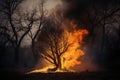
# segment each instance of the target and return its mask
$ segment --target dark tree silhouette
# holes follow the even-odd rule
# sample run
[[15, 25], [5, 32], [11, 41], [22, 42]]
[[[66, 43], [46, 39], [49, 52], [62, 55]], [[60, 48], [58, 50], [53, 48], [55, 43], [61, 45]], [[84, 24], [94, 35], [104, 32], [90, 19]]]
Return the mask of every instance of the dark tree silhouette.
[[[19, 39], [19, 33], [18, 35], [19, 30], [21, 27], [22, 26], [18, 27], [16, 26], [14, 22], [15, 20], [14, 19], [14, 15], [19, 6], [23, 1], [24, 0], [3, 0], [0, 5], [1, 5], [1, 11], [3, 18], [4, 19], [2, 24], [1, 25], [2, 28], [3, 26], [5, 31], [0, 33], [5, 36], [7, 38], [8, 42], [9, 42], [13, 45], [10, 45], [14, 48], [15, 54], [15, 60], [17, 64], [18, 62], [18, 58], [20, 57], [18, 57], [20, 45], [23, 39], [29, 30], [27, 30]], [[29, 26], [31, 24], [30, 22]]]
[[[1, 10], [0, 8], [1, 13], [1, 17], [3, 21], [1, 24], [0, 28], [2, 31], [1, 30], [0, 34], [6, 38], [5, 44], [4, 45], [8, 44], [14, 49], [15, 55], [15, 63], [18, 64], [19, 64], [19, 50], [24, 39], [27, 34], [28, 36], [28, 34], [32, 29], [33, 28], [36, 21], [38, 21], [40, 22], [39, 26], [41, 26], [41, 21], [42, 23], [41, 18], [43, 17], [39, 17], [40, 19], [41, 20], [38, 20], [37, 15], [36, 9], [35, 9], [30, 12], [31, 11], [25, 11], [21, 9], [21, 5], [19, 4], [23, 4], [21, 3], [25, 1], [23, 0], [2, 0], [0, 6], [1, 4]], [[39, 31], [39, 29], [37, 32], [38, 35]], [[43, 12], [41, 13], [42, 15], [43, 16]], [[32, 45], [34, 44], [32, 41]], [[42, 7], [43, 9], [43, 4]], [[36, 34], [35, 37], [36, 39]]]
[[[46, 22], [45, 18], [47, 17], [45, 17], [47, 14], [47, 12], [44, 6], [45, 2], [45, 0], [41, 0], [39, 4], [36, 8], [36, 18], [34, 22], [34, 26], [30, 31], [28, 35], [30, 37], [31, 41], [31, 46], [32, 52], [34, 56], [36, 61], [37, 61], [39, 57], [35, 49], [35, 45], [36, 39], [41, 31], [43, 26], [44, 26]], [[32, 29], [34, 28], [37, 29], [33, 31]]]
[[[113, 67], [115, 71], [115, 68], [114, 67], [118, 68], [116, 70], [119, 68], [116, 66], [120, 66], [119, 61], [118, 63], [119, 59], [120, 56], [118, 56], [119, 48], [120, 45], [119, 44], [120, 40], [118, 39], [120, 38], [119, 35], [118, 30], [119, 32], [119, 18], [120, 16], [118, 16], [120, 13], [120, 9], [119, 2], [115, 1], [113, 3], [109, 2], [104, 2], [103, 0], [103, 3], [98, 5], [94, 3], [92, 4], [90, 8], [86, 9], [85, 13], [82, 19], [83, 19], [81, 23], [85, 26], [82, 27], [86, 27], [89, 31], [90, 32], [89, 36], [89, 39], [87, 40], [91, 41], [89, 43], [91, 47], [91, 50], [93, 46], [93, 53], [95, 52], [94, 47], [94, 45], [98, 45], [96, 53], [99, 53], [96, 55], [100, 58], [96, 57], [98, 61], [98, 64], [101, 64], [106, 66], [106, 64], [108, 69], [108, 66]], [[112, 58], [114, 55], [114, 61]], [[104, 62], [104, 63], [101, 62], [105, 61]], [[102, 57], [104, 56], [105, 58]], [[117, 46], [116, 44], [117, 42]], [[116, 60], [115, 58], [116, 56]]]

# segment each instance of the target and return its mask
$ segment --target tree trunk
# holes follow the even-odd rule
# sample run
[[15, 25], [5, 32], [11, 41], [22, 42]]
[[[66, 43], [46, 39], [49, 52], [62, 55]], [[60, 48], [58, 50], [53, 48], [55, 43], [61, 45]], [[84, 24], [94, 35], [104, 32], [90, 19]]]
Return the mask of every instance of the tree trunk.
[[62, 69], [61, 58], [59, 55], [57, 59], [58, 59], [57, 69], [61, 70]]
[[15, 59], [14, 57], [15, 63], [16, 68], [17, 67], [19, 63], [19, 46], [18, 46], [14, 49], [15, 53]]
[[52, 72], [59, 70], [63, 69], [62, 68], [61, 60], [60, 56], [57, 56], [57, 61], [58, 59], [57, 65], [56, 63], [54, 68], [50, 68], [46, 71], [54, 71]]
[[105, 19], [103, 20], [102, 33], [102, 37], [101, 48], [101, 52], [104, 53], [104, 49], [105, 45], [104, 47], [105, 39]]
[[33, 39], [32, 41], [31, 47], [33, 55], [33, 56], [35, 60], [35, 62], [37, 62], [39, 58], [39, 54], [38, 56], [37, 53], [35, 51], [35, 43]]

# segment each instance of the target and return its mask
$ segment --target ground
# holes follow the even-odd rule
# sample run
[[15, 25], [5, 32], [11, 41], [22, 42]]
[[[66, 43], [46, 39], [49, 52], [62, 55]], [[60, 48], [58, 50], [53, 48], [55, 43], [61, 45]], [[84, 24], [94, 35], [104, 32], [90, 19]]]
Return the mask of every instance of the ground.
[[120, 80], [120, 74], [116, 72], [88, 72], [88, 71], [77, 73], [68, 72], [60, 73], [62, 72], [52, 73], [37, 73], [25, 74], [16, 72], [2, 71], [1, 72], [1, 76], [0, 74], [1, 78], [0, 76], [1, 79], [0, 80], [9, 80], [7, 79], [12, 80]]

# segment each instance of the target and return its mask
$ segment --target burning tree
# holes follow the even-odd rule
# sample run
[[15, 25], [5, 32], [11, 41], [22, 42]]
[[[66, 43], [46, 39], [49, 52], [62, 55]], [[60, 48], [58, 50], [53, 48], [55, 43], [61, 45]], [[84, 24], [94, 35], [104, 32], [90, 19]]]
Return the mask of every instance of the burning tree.
[[62, 69], [62, 63], [63, 59], [62, 61], [62, 56], [67, 50], [70, 45], [68, 42], [69, 34], [68, 32], [64, 31], [63, 31], [60, 29], [49, 28], [48, 30], [44, 30], [42, 31], [40, 36], [39, 37], [38, 42], [39, 40], [38, 48], [40, 49], [38, 49], [40, 53], [41, 56], [48, 61], [54, 65], [56, 67], [52, 70], [56, 71], [58, 69]]
[[[83, 38], [84, 35], [88, 34], [88, 31], [85, 29], [82, 30], [78, 29], [77, 28], [78, 25], [73, 22], [72, 22], [68, 20], [66, 20], [62, 21], [57, 18], [52, 21], [51, 20], [46, 24], [47, 25], [43, 27], [41, 32], [38, 38], [37, 43], [37, 50], [42, 58], [46, 60], [52, 64], [53, 64], [54, 68], [49, 68], [48, 71], [52, 71], [61, 70], [67, 71], [71, 68], [79, 64], [80, 64], [79, 58], [83, 55], [84, 55], [84, 53], [80, 48], [80, 44], [82, 44]], [[68, 28], [64, 28], [68, 26], [69, 26], [69, 29]], [[71, 27], [71, 30], [68, 30], [70, 29]], [[61, 17], [60, 19], [62, 19]]]

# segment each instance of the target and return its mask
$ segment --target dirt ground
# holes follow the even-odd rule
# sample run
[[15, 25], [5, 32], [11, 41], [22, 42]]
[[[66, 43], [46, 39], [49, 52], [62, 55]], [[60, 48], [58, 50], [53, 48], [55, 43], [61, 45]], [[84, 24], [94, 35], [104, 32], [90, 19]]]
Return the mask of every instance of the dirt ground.
[[0, 77], [1, 75], [0, 80], [120, 80], [120, 73], [118, 72], [84, 72], [78, 73], [66, 72], [62, 73], [64, 72], [60, 73], [61, 72], [53, 73], [36, 73], [26, 74], [15, 72], [13, 72], [1, 71], [0, 74], [1, 72]]

